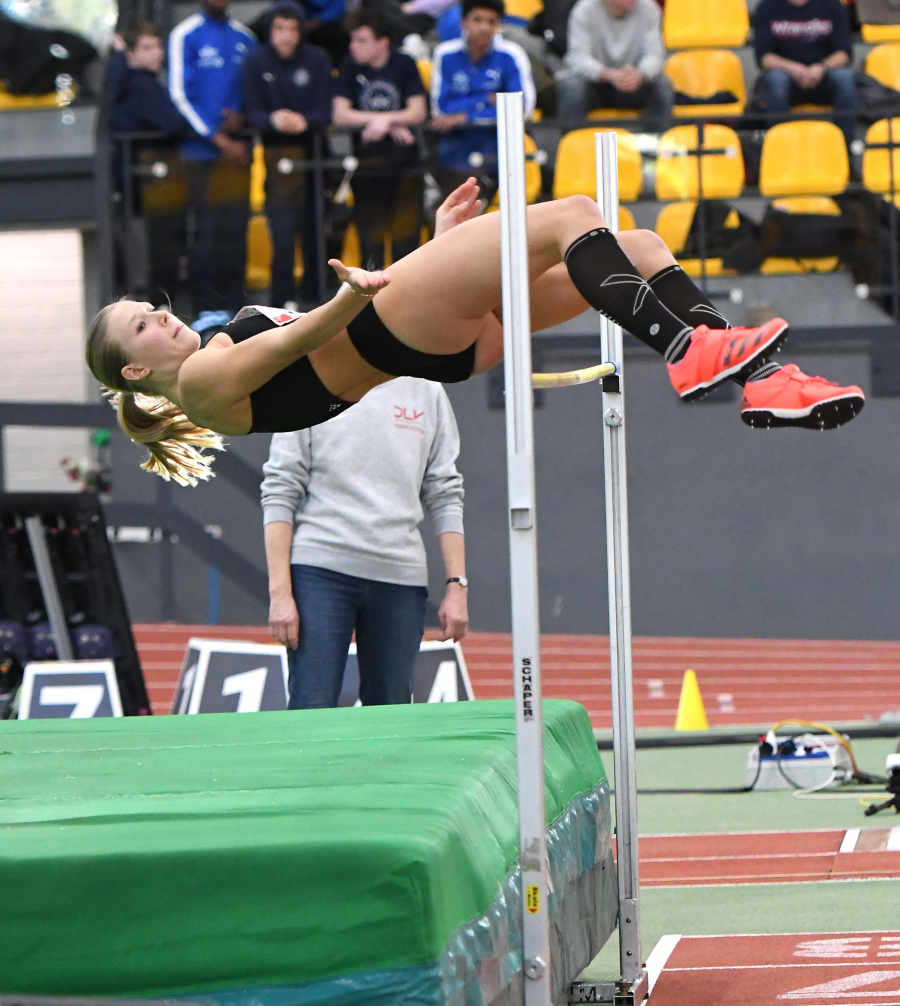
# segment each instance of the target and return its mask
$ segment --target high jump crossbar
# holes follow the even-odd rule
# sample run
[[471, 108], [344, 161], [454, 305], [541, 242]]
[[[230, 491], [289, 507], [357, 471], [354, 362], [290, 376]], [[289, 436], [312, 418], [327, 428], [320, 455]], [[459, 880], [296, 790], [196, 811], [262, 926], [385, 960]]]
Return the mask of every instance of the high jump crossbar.
[[[621, 977], [617, 981], [577, 983], [570, 989], [570, 1002], [613, 1002], [618, 1006], [634, 1006], [646, 995], [646, 975], [642, 962], [639, 922], [635, 750], [631, 657], [630, 587], [622, 368], [623, 344], [621, 329], [601, 317], [602, 352], [607, 364], [563, 374], [532, 374], [528, 257], [526, 215], [523, 95], [516, 93], [497, 93], [500, 210], [512, 622], [522, 911], [524, 1006], [552, 1005], [542, 715], [532, 387], [558, 387], [602, 379], [610, 643], [616, 789], [618, 903]], [[597, 201], [611, 230], [618, 229], [617, 137], [611, 131], [596, 136]]]

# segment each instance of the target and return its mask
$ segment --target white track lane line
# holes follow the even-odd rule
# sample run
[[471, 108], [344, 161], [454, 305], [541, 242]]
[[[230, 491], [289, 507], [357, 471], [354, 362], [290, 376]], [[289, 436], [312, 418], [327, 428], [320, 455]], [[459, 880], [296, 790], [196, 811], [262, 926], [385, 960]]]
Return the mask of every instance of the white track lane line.
[[648, 995], [651, 993], [670, 955], [681, 938], [681, 935], [664, 935], [659, 940], [647, 959], [646, 966], [648, 977]]
[[886, 851], [895, 851], [900, 852], [900, 827], [895, 826], [891, 828], [886, 847]]
[[861, 829], [858, 827], [846, 830], [838, 853], [849, 853], [855, 851], [856, 846], [859, 838]]

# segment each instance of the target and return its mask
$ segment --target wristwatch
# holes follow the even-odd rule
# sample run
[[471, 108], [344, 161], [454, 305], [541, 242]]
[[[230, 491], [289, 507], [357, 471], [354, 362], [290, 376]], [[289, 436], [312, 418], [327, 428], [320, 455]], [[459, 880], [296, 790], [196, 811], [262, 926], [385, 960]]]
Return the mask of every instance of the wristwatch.
[[464, 589], [468, 588], [468, 579], [464, 576], [457, 577], [451, 577], [446, 580], [448, 586], [451, 583], [457, 583]]

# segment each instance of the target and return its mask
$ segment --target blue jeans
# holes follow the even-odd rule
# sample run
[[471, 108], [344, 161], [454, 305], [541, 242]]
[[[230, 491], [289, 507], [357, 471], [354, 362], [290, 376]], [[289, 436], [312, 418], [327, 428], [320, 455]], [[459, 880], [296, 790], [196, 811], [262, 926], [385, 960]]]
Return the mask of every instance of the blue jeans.
[[395, 584], [363, 579], [309, 565], [291, 564], [293, 593], [300, 617], [300, 637], [298, 650], [288, 649], [289, 683], [289, 709], [336, 707], [339, 699], [349, 645], [355, 629], [360, 679], [360, 695], [363, 705], [399, 704], [411, 702], [415, 664], [423, 632], [427, 591], [424, 587]]
[[634, 92], [621, 92], [608, 82], [592, 82], [581, 76], [573, 75], [559, 82], [557, 115], [564, 120], [574, 120], [583, 119], [589, 111], [598, 108], [619, 110], [636, 109], [643, 111], [649, 129], [662, 132], [667, 128], [672, 115], [673, 97], [673, 88], [667, 77], [663, 75], [644, 83]]
[[801, 89], [786, 71], [775, 69], [765, 70], [763, 74], [764, 91], [767, 112], [780, 112], [789, 110], [792, 106], [803, 103], [830, 104], [834, 109], [834, 121], [843, 131], [848, 147], [854, 138], [858, 105], [854, 71], [849, 68], [826, 69], [822, 80], [816, 88]]

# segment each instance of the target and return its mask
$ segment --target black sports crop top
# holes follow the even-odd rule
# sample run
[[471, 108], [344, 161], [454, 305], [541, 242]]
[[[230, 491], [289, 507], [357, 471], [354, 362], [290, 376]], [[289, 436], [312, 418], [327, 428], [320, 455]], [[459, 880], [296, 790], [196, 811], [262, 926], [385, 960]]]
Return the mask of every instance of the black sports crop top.
[[[251, 432], [290, 432], [312, 427], [333, 418], [354, 404], [332, 395], [320, 380], [308, 358], [304, 356], [286, 367], [250, 395], [252, 418]], [[295, 320], [300, 314], [266, 307], [244, 307], [230, 323], [211, 328], [201, 334], [201, 349], [219, 332], [225, 332], [236, 344], [263, 332]]]

